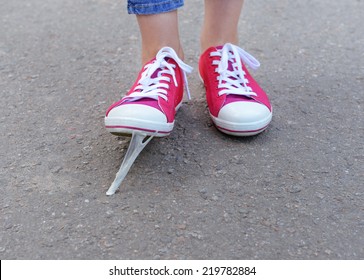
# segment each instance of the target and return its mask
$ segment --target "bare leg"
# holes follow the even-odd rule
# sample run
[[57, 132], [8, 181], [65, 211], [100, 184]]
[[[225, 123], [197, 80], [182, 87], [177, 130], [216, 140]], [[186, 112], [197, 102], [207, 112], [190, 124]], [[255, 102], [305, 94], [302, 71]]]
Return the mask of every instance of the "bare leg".
[[238, 22], [241, 12], [244, 0], [205, 0], [205, 13], [203, 26], [201, 36], [201, 52], [212, 46], [222, 45], [229, 42], [229, 43], [238, 44]]
[[146, 15], [137, 15], [137, 18], [141, 34], [142, 40], [142, 60], [143, 64], [144, 64], [154, 57], [155, 57], [158, 51], [163, 47], [168, 46], [174, 49], [179, 57], [183, 60], [184, 54], [180, 42], [178, 25], [178, 21], [177, 10], [169, 12], [160, 14]]

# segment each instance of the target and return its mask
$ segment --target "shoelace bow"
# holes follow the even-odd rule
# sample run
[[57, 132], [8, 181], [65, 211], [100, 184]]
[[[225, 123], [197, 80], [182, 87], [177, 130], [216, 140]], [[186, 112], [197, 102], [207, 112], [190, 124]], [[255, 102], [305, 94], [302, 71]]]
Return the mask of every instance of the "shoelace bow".
[[[169, 87], [169, 83], [171, 80], [171, 78], [167, 76], [163, 76], [163, 74], [168, 74], [172, 76], [175, 86], [179, 86], [178, 85], [176, 78], [174, 69], [176, 66], [167, 62], [166, 58], [172, 58], [177, 64], [181, 68], [186, 89], [187, 93], [189, 99], [191, 99], [190, 90], [189, 92], [187, 77], [186, 73], [190, 73], [193, 68], [188, 65], [181, 60], [173, 49], [169, 47], [164, 47], [157, 53], [156, 58], [153, 62], [146, 65], [143, 72], [138, 84], [135, 88], [135, 91], [128, 95], [128, 99], [134, 101], [146, 97], [157, 100], [159, 96], [160, 97], [167, 101], [167, 96]], [[168, 83], [162, 83], [162, 81], [166, 81]]]
[[[219, 90], [219, 96], [224, 94], [228, 94], [243, 95], [249, 97], [257, 95], [248, 84], [249, 82], [246, 78], [246, 74], [243, 69], [241, 60], [253, 69], [256, 70], [260, 65], [259, 61], [247, 52], [244, 50], [232, 44], [228, 43], [224, 45], [222, 49], [210, 53], [211, 56], [218, 56], [222, 59], [213, 61], [213, 65], [217, 65], [216, 72], [219, 73], [218, 79], [219, 83], [218, 87], [223, 90]], [[229, 69], [229, 61], [231, 64], [232, 70]]]

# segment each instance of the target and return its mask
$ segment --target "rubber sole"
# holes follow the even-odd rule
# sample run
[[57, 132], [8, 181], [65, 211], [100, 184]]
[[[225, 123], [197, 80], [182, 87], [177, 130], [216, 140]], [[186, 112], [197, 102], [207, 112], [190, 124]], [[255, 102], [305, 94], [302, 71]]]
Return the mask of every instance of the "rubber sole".
[[[169, 135], [172, 131], [174, 127], [174, 123], [166, 123], [154, 122], [149, 120], [132, 118], [122, 117], [108, 117], [106, 115], [104, 120], [107, 131], [114, 135], [120, 136], [121, 135], [131, 135], [135, 131], [139, 131], [147, 136], [164, 137]], [[182, 100], [176, 107], [176, 113], [182, 105]]]
[[156, 137], [161, 137], [168, 136], [172, 131], [175, 123], [159, 123], [143, 120], [134, 119], [126, 118], [105, 117], [105, 126], [107, 131], [115, 135], [131, 135], [135, 131], [139, 131], [147, 136], [148, 135], [152, 135]]
[[224, 121], [211, 115], [210, 113], [210, 116], [213, 121], [213, 122], [217, 129], [226, 134], [227, 134], [235, 136], [251, 136], [256, 135], [264, 131], [272, 120], [272, 111], [265, 119], [254, 122], [246, 123], [237, 123]]

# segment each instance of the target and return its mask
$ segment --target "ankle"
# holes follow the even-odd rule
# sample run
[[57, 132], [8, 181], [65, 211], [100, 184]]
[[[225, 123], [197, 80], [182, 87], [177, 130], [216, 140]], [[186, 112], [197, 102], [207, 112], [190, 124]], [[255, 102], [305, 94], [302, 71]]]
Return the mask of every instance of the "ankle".
[[159, 45], [154, 47], [142, 48], [142, 64], [144, 65], [151, 60], [156, 57], [157, 54], [159, 50], [166, 46], [168, 46], [172, 48], [177, 54], [179, 58], [183, 61], [184, 59], [184, 53], [183, 49], [180, 45], [176, 47], [174, 47], [169, 44], [164, 44], [166, 45]]
[[216, 40], [209, 40], [205, 41], [201, 40], [200, 49], [201, 47], [201, 53], [205, 52], [208, 48], [213, 47], [226, 45], [224, 44], [229, 43], [236, 45], [238, 45], [238, 44], [237, 40], [236, 40], [218, 39]]
[[217, 34], [208, 34], [210, 33], [205, 31], [204, 33], [203, 31], [200, 37], [200, 45], [202, 54], [206, 49], [207, 49], [213, 46], [222, 46], [227, 43], [231, 43], [235, 45], [238, 45], [238, 39], [237, 32], [230, 32], [228, 35], [227, 32], [221, 34], [221, 36], [217, 36]]

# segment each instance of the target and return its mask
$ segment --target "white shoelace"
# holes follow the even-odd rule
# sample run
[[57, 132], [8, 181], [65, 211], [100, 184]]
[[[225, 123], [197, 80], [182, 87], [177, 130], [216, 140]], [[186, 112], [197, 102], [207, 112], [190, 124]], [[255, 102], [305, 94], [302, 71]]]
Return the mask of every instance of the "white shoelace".
[[[211, 56], [218, 56], [222, 59], [213, 61], [213, 65], [217, 65], [215, 71], [219, 73], [219, 78], [218, 76], [219, 83], [218, 87], [223, 90], [219, 90], [219, 96], [224, 94], [228, 94], [243, 95], [249, 97], [258, 95], [253, 92], [251, 87], [248, 86], [249, 81], [246, 78], [246, 74], [243, 69], [241, 60], [253, 69], [257, 69], [260, 65], [259, 61], [252, 56], [244, 50], [232, 44], [228, 43], [223, 46], [223, 49], [210, 53]], [[229, 68], [229, 61], [231, 64], [233, 69], [232, 72]]]
[[[138, 85], [135, 89], [127, 98], [133, 101], [141, 99], [146, 97], [157, 100], [159, 96], [160, 97], [167, 101], [167, 97], [169, 86], [170, 78], [161, 74], [170, 74], [173, 78], [174, 86], [178, 86], [176, 78], [174, 69], [176, 66], [167, 62], [165, 58], [172, 58], [177, 64], [181, 68], [186, 89], [187, 93], [189, 99], [191, 99], [190, 90], [189, 92], [187, 77], [186, 73], [190, 73], [193, 68], [188, 65], [181, 60], [173, 49], [169, 47], [164, 47], [156, 54], [156, 60], [152, 63], [146, 65], [143, 72]], [[163, 80], [169, 83], [162, 83]], [[157, 74], [154, 73], [158, 70]]]

